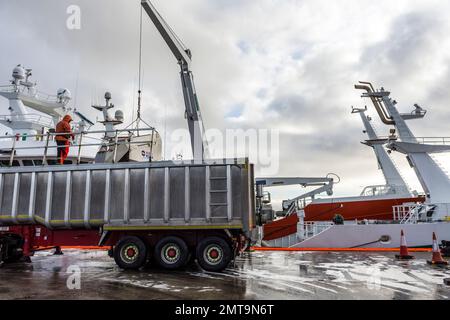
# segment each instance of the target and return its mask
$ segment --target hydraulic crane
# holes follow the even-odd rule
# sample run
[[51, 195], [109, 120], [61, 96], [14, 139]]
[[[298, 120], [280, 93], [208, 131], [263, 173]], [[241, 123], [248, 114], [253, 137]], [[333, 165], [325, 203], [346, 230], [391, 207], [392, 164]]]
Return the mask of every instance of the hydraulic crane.
[[[337, 182], [331, 177], [335, 174], [330, 174], [325, 177], [316, 178], [312, 177], [308, 178], [304, 177], [293, 177], [287, 178], [283, 177], [275, 178], [256, 178], [256, 191], [257, 207], [260, 214], [262, 216], [268, 212], [273, 213], [271, 205], [266, 205], [271, 202], [269, 193], [269, 199], [265, 200], [266, 193], [263, 189], [274, 187], [299, 185], [304, 188], [309, 187], [318, 187], [318, 188], [294, 198], [295, 199], [283, 200], [282, 204], [283, 210], [283, 215], [287, 216], [295, 212], [298, 206], [299, 201], [310, 198], [314, 199], [315, 196], [325, 192], [329, 196], [333, 195], [333, 187]], [[261, 218], [261, 222], [271, 220], [271, 218]]]
[[185, 105], [185, 116], [187, 120], [190, 136], [193, 155], [195, 160], [202, 160], [208, 157], [207, 144], [204, 132], [204, 127], [194, 83], [193, 75], [190, 69], [192, 55], [191, 51], [187, 49], [149, 0], [141, 0], [142, 7], [148, 15], [177, 60], [181, 69], [180, 73], [184, 99]]

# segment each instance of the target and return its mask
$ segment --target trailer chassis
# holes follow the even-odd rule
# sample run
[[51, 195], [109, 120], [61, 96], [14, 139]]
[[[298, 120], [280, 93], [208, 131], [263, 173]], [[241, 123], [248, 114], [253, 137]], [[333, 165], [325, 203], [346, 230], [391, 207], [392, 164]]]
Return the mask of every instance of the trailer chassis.
[[239, 230], [219, 229], [189, 229], [129, 230], [125, 229], [119, 230], [90, 229], [52, 230], [37, 224], [6, 227], [2, 227], [0, 234], [0, 264], [15, 262], [31, 262], [31, 258], [35, 252], [44, 250], [55, 249], [55, 254], [62, 254], [61, 248], [81, 248], [85, 247], [104, 248], [121, 269], [138, 269], [149, 263], [154, 263], [167, 270], [173, 270], [182, 268], [196, 260], [203, 269], [215, 272], [223, 270], [248, 247], [249, 240]]

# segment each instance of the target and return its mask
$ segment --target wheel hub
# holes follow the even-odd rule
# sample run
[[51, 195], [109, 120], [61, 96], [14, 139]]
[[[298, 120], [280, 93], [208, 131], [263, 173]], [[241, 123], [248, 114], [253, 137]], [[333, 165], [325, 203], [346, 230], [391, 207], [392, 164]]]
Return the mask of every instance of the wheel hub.
[[216, 245], [211, 245], [207, 247], [204, 253], [204, 257], [207, 262], [212, 265], [216, 265], [220, 263], [222, 261], [223, 257], [223, 252], [222, 248]]
[[210, 251], [210, 254], [211, 258], [216, 259], [219, 255], [219, 254], [217, 250], [214, 249]]
[[128, 249], [127, 250], [127, 257], [133, 257], [136, 253], [134, 249], [135, 248], [130, 248]]
[[176, 256], [177, 253], [176, 250], [172, 249], [169, 249], [168, 252], [168, 256], [171, 258], [177, 257]]
[[179, 247], [175, 244], [166, 244], [163, 248], [163, 249], [161, 253], [161, 257], [164, 262], [168, 264], [175, 264], [180, 259], [181, 251]]
[[130, 264], [134, 262], [138, 259], [139, 255], [139, 248], [134, 244], [129, 244], [122, 249], [120, 255], [123, 262]]

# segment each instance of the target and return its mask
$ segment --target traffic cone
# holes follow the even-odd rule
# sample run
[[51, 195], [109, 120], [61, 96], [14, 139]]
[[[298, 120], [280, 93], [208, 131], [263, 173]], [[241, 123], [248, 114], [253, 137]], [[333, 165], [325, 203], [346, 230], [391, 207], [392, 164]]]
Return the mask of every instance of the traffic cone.
[[432, 260], [428, 260], [427, 263], [431, 265], [448, 265], [448, 261], [444, 260], [441, 254], [437, 239], [436, 235], [433, 231], [433, 251]]
[[403, 230], [401, 230], [401, 241], [400, 250], [400, 254], [395, 256], [397, 260], [410, 260], [414, 259], [414, 256], [410, 255], [408, 251], [408, 247], [406, 242], [406, 238]]

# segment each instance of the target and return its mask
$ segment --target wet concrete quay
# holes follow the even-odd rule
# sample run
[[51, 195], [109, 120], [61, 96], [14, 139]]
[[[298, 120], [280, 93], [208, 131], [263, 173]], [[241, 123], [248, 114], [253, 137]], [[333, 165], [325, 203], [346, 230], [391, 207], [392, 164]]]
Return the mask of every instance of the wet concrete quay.
[[[444, 284], [444, 278], [450, 278], [450, 268], [434, 267], [427, 265], [426, 260], [430, 257], [431, 253], [416, 253], [416, 260], [405, 262], [394, 261], [394, 253], [340, 253], [306, 252], [258, 252], [246, 253], [237, 259], [236, 263], [221, 274], [204, 272], [194, 264], [182, 271], [168, 272], [150, 266], [138, 272], [121, 271], [105, 251], [86, 251], [66, 250], [63, 256], [55, 256], [50, 252], [39, 252], [34, 258], [32, 264], [8, 264], [0, 267], [0, 299], [195, 299], [273, 299], [277, 300], [364, 299], [376, 300], [383, 299], [439, 299], [450, 300], [450, 287]], [[80, 289], [76, 288], [79, 283]]]

